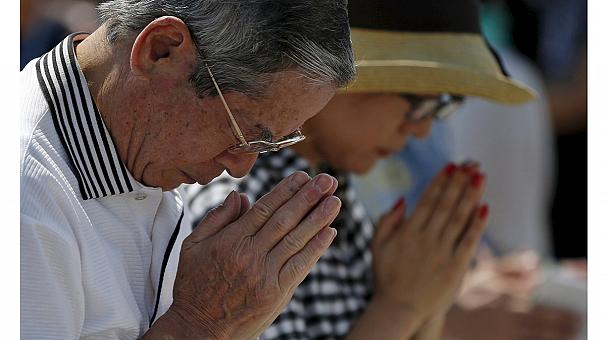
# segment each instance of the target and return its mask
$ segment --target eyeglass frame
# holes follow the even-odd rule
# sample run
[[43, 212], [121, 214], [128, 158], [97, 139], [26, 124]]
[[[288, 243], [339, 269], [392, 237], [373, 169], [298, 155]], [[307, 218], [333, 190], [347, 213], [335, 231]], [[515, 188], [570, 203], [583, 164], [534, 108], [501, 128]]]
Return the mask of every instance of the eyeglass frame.
[[[411, 94], [403, 94], [405, 93], [399, 95], [409, 102], [411, 106], [410, 110], [406, 112], [407, 121], [412, 122], [419, 122], [428, 119], [442, 120], [448, 117], [464, 103], [466, 97], [447, 93], [443, 93], [435, 97], [429, 98], [422, 96]], [[428, 102], [438, 100], [438, 105], [430, 111], [427, 111], [430, 113], [425, 113], [419, 117], [415, 117], [414, 113], [419, 110], [422, 104]], [[448, 111], [444, 110], [448, 109]]]
[[248, 142], [244, 136], [228, 105], [208, 64], [205, 65], [217, 92], [225, 108], [228, 115], [232, 132], [239, 142], [239, 143], [229, 148], [228, 151], [234, 154], [245, 154], [258, 153], [275, 152], [302, 141], [306, 138], [301, 132], [300, 128], [276, 142], [264, 140], [257, 140]]

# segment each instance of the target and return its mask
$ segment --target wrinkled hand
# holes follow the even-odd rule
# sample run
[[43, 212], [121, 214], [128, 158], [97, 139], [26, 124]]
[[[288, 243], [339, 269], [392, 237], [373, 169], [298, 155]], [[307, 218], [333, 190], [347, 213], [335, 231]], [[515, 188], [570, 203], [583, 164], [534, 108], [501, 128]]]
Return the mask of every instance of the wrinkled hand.
[[487, 206], [480, 206], [480, 201], [484, 191], [484, 175], [479, 172], [476, 166], [459, 167], [450, 165], [434, 179], [422, 197], [415, 211], [407, 221], [403, 216], [405, 208], [402, 203], [397, 205], [380, 220], [372, 247], [374, 257], [375, 287], [375, 299], [381, 300], [385, 304], [397, 304], [409, 309], [416, 315], [423, 319], [429, 318], [432, 314], [441, 312], [449, 308], [452, 303], [463, 276], [469, 264], [481, 234], [485, 226], [488, 212]]
[[340, 210], [340, 200], [332, 195], [337, 187], [337, 180], [322, 173], [312, 180], [304, 173], [298, 172], [285, 179], [249, 209], [249, 203], [244, 195], [230, 194], [223, 205], [210, 212], [188, 238], [183, 242], [173, 296], [174, 300], [169, 312], [177, 315], [195, 333], [197, 328], [209, 337], [223, 339], [249, 339], [258, 336], [271, 324], [291, 298], [295, 290], [336, 236], [336, 230], [328, 227]]
[[526, 312], [521, 312], [509, 310], [503, 306], [497, 307], [484, 307], [472, 310], [466, 310], [459, 308], [455, 308], [448, 313], [445, 330], [448, 339], [457, 340], [482, 340], [489, 339], [516, 340], [571, 340], [575, 338], [580, 329], [581, 324], [579, 316], [572, 312], [557, 308], [543, 307], [536, 307]]

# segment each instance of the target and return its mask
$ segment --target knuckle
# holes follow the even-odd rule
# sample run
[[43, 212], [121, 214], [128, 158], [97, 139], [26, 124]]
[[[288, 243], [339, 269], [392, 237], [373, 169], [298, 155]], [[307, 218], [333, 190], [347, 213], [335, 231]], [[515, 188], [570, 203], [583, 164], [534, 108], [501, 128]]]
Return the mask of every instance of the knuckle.
[[309, 205], [315, 204], [317, 200], [319, 195], [318, 196], [318, 192], [313, 188], [307, 188], [303, 193], [302, 198], [303, 196], [304, 201]]
[[330, 217], [330, 215], [326, 213], [325, 208], [324, 210], [324, 205], [320, 205], [313, 210], [312, 211], [304, 221], [308, 224], [313, 225], [317, 225], [322, 223], [327, 222]]
[[457, 200], [458, 196], [459, 189], [458, 187], [450, 186], [444, 192], [442, 196], [443, 198], [441, 203], [440, 201], [440, 206], [443, 207], [447, 207], [451, 202], [455, 202]]
[[204, 217], [202, 220], [201, 225], [204, 224], [212, 223], [219, 217], [220, 211], [220, 206], [219, 206], [212, 208]]
[[276, 216], [275, 221], [273, 221], [273, 225], [276, 232], [282, 235], [286, 234], [291, 228], [292, 226], [287, 217], [285, 216]]
[[305, 275], [306, 274], [307, 264], [308, 260], [306, 262], [307, 256], [302, 256], [294, 259], [290, 266], [289, 266], [287, 270], [287, 275], [292, 279], [290, 280], [295, 280]]
[[440, 228], [444, 226], [448, 221], [447, 218], [448, 218], [448, 214], [449, 212], [444, 208], [438, 207], [436, 211], [431, 216], [429, 221], [429, 225], [433, 224]]
[[287, 235], [286, 235], [283, 240], [286, 252], [293, 253], [298, 252], [303, 246], [303, 241], [298, 237], [297, 237], [291, 233]]
[[[461, 269], [456, 266], [453, 265], [446, 268], [445, 267], [445, 272], [446, 280], [451, 282], [456, 280], [461, 273]], [[462, 267], [465, 268], [465, 266]]]
[[[416, 237], [420, 245], [424, 247], [425, 248], [431, 248], [436, 246], [436, 241], [435, 236], [428, 232], [423, 232]], [[426, 228], [424, 231], [428, 230]]]
[[460, 207], [455, 210], [452, 218], [452, 222], [451, 223], [456, 226], [463, 224], [464, 224], [469, 220], [470, 216], [471, 207], [469, 203], [464, 202]]
[[269, 203], [264, 200], [260, 200], [262, 201], [258, 201], [254, 206], [253, 209], [256, 215], [263, 219], [268, 219], [272, 216], [273, 212], [273, 210]]
[[420, 202], [415, 210], [415, 213], [419, 213], [424, 212], [432, 208], [433, 205], [431, 200], [432, 198], [431, 197], [427, 197], [427, 198], [423, 200]]
[[388, 214], [386, 214], [381, 216], [377, 224], [377, 229], [381, 229], [385, 227], [388, 223], [390, 220], [390, 215]]
[[252, 241], [252, 237], [245, 237], [240, 241], [236, 247], [235, 252], [236, 256], [235, 257], [238, 263], [242, 264], [242, 266], [246, 267], [256, 262], [256, 261], [259, 256], [258, 252], [251, 245]]
[[215, 238], [215, 242], [212, 242], [210, 247], [211, 253], [215, 258], [225, 258], [227, 254], [228, 249], [231, 249], [231, 243], [228, 239], [225, 234], [222, 234], [218, 236], [220, 237]]
[[461, 245], [465, 248], [467, 249], [472, 248], [476, 245], [476, 237], [473, 237], [475, 236], [471, 234], [467, 234], [461, 241]]
[[288, 182], [288, 189], [291, 194], [298, 192], [305, 183], [310, 180], [310, 177], [306, 173], [301, 171], [297, 171], [290, 176]]
[[448, 229], [449, 231], [454, 233], [458, 231], [467, 221], [467, 220], [460, 211], [458, 211], [451, 217]]

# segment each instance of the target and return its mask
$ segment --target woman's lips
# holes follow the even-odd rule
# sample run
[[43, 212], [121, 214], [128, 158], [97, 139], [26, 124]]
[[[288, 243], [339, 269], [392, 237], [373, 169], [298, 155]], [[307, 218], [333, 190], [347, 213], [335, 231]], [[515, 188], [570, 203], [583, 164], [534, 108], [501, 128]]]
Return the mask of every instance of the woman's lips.
[[388, 149], [379, 147], [379, 148], [376, 149], [376, 153], [381, 157], [387, 157], [396, 152], [393, 150]]

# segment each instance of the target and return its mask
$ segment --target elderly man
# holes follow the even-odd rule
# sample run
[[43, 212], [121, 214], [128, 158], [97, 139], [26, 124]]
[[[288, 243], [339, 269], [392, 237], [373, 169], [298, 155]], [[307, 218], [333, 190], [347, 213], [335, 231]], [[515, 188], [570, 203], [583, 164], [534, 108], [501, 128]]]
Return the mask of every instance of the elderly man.
[[21, 156], [21, 336], [26, 339], [119, 338], [217, 338], [244, 339], [257, 337], [287, 304], [297, 286], [335, 237], [336, 231], [328, 227], [337, 214], [341, 203], [333, 194], [337, 183], [333, 177], [321, 174], [312, 179], [300, 172], [289, 177], [251, 208], [246, 197], [233, 193], [189, 235], [182, 200], [175, 188], [184, 182], [205, 184], [225, 170], [235, 177], [248, 173], [259, 152], [279, 149], [303, 139], [298, 128], [328, 102], [336, 90], [352, 80], [354, 72], [345, 1], [325, 0], [185, 1], [113, 0], [100, 5], [102, 27], [90, 35], [72, 34], [47, 54], [29, 64], [22, 72]]

